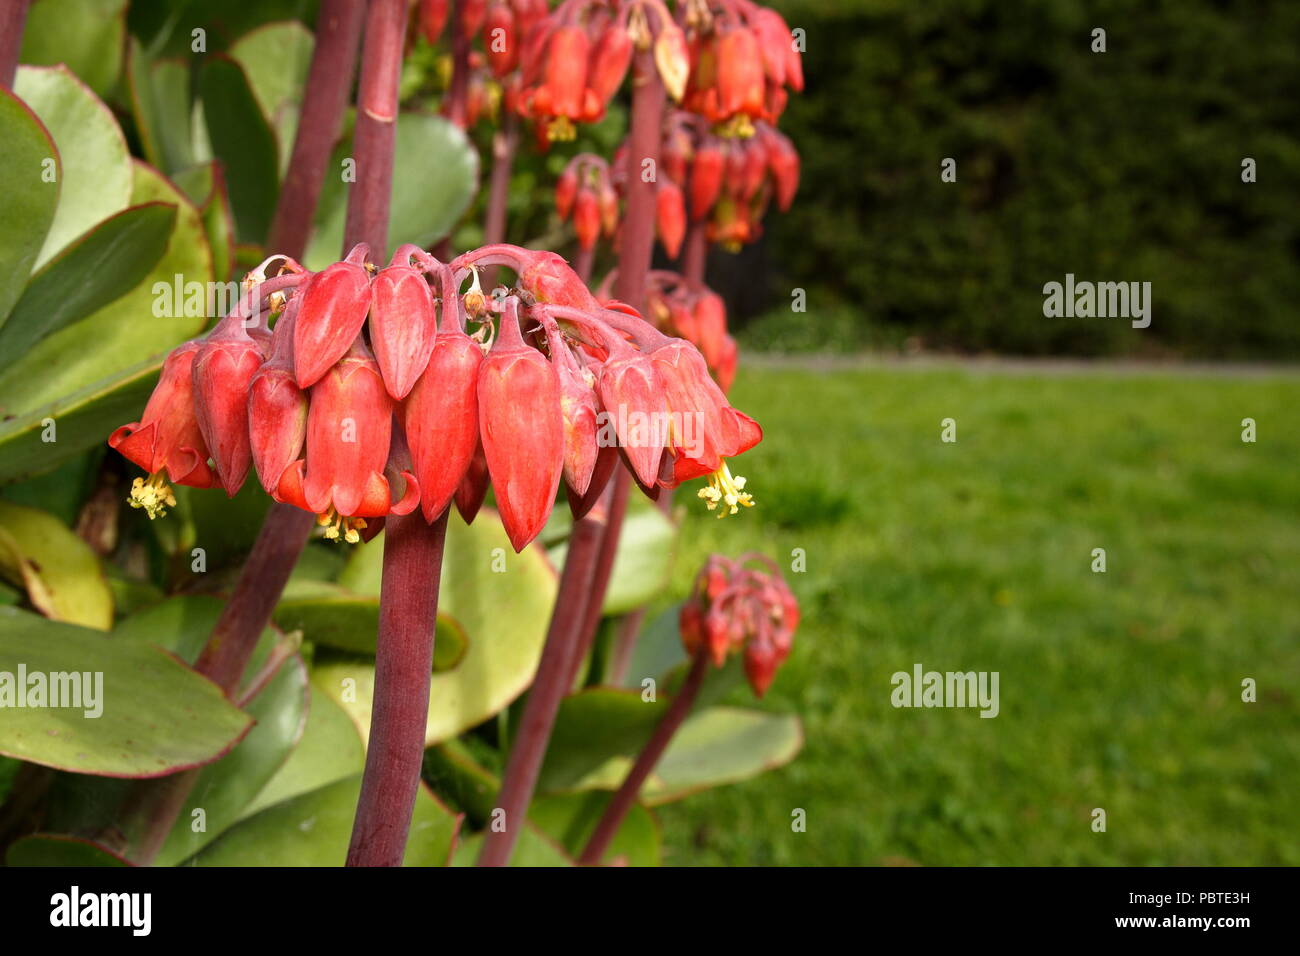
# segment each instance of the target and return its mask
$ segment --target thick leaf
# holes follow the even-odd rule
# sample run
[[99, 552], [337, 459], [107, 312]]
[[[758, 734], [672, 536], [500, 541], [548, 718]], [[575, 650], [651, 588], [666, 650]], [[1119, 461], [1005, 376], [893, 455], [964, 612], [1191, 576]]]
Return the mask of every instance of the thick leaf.
[[6, 853], [5, 864], [11, 867], [126, 867], [131, 865], [127, 860], [93, 841], [68, 835], [40, 833], [20, 838], [11, 845]]
[[[28, 703], [32, 703], [30, 678], [35, 674], [93, 674], [102, 679], [102, 696], [93, 693], [97, 679], [89, 682], [95, 702], [82, 697], [82, 707], [7, 706], [0, 728], [0, 753], [63, 770], [96, 775], [124, 777], [154, 777], [209, 763], [230, 750], [249, 729], [252, 720], [228, 702], [217, 686], [158, 648], [113, 638], [94, 631], [54, 622], [11, 608], [0, 608], [0, 675], [26, 673], [29, 679]], [[94, 719], [84, 714], [102, 708], [102, 713]], [[0, 694], [4, 694], [4, 678], [0, 676]]]
[[[680, 729], [641, 792], [641, 801], [651, 806], [679, 800], [699, 791], [747, 779], [790, 762], [802, 747], [803, 737], [799, 719], [793, 715], [775, 714], [732, 707], [712, 707], [693, 715]], [[632, 764], [632, 757], [615, 757], [574, 785], [574, 789], [617, 789]]]
[[647, 677], [662, 682], [663, 676], [687, 663], [687, 657], [681, 641], [679, 626], [680, 602], [652, 618], [642, 629], [620, 684], [629, 688], [640, 688]]
[[581, 782], [613, 757], [635, 754], [640, 750], [667, 709], [668, 695], [658, 692], [656, 701], [644, 701], [640, 692], [594, 686], [565, 698], [558, 713], [538, 783], [539, 792], [567, 791], [578, 789]]
[[238, 62], [225, 56], [214, 56], [205, 62], [200, 73], [198, 87], [203, 103], [203, 118], [213, 152], [225, 168], [238, 241], [259, 244], [264, 241], [278, 197], [278, 163], [276, 139], [258, 104], [245, 72]]
[[[606, 792], [591, 791], [578, 794], [540, 796], [529, 806], [529, 819], [541, 830], [561, 845], [570, 856], [577, 858], [585, 847], [612, 795]], [[606, 862], [622, 859], [631, 866], [659, 866], [661, 859], [661, 841], [659, 828], [652, 814], [640, 804], [634, 804], [616, 833], [604, 857]]]
[[[60, 158], [49, 133], [31, 109], [7, 90], [0, 89], [0, 173], [7, 188], [0, 189], [0, 326], [4, 323], [12, 307], [21, 295], [55, 215], [62, 181]], [[41, 176], [48, 164], [55, 181], [46, 183]]]
[[[309, 698], [307, 672], [301, 658], [295, 654], [281, 664], [273, 679], [245, 708], [256, 721], [255, 726], [233, 751], [218, 761], [203, 768], [177, 821], [154, 862], [161, 866], [174, 865], [196, 853], [245, 816], [245, 809], [284, 765], [304, 732]], [[204, 827], [195, 832], [201, 818]]]
[[[453, 737], [503, 709], [530, 684], [539, 659], [556, 590], [555, 574], [539, 548], [528, 548], [521, 554], [514, 554], [496, 513], [484, 508], [472, 526], [466, 526], [456, 515], [449, 519], [439, 607], [462, 625], [469, 643], [463, 660], [450, 671], [432, 675], [426, 743], [431, 744]], [[312, 681], [344, 707], [364, 735], [368, 737], [374, 678], [374, 660], [356, 657], [342, 658], [321, 653], [313, 668]], [[492, 570], [504, 561], [504, 574]], [[380, 559], [381, 549], [369, 553]]]
[[24, 587], [33, 606], [50, 619], [102, 630], [111, 628], [113, 612], [112, 597], [97, 557], [87, 544], [57, 518], [46, 512], [0, 500], [0, 572], [9, 580]]
[[[354, 776], [270, 807], [234, 826], [189, 862], [190, 866], [341, 866], [345, 863], [360, 787], [360, 776]], [[404, 862], [404, 866], [442, 866], [448, 861], [460, 820], [452, 814], [422, 785], [418, 792]]]
[[188, 63], [182, 60], [150, 61], [136, 40], [132, 38], [128, 63], [127, 77], [133, 112], [146, 158], [152, 165], [169, 174], [193, 165], [195, 161], [193, 146], [193, 110], [190, 97], [190, 72]]
[[[155, 384], [162, 357], [145, 362], [9, 420], [0, 421], [0, 484], [19, 481], [45, 473], [92, 447], [102, 444], [118, 425], [137, 419]], [[52, 422], [57, 441], [46, 441]]]
[[270, 806], [359, 774], [364, 767], [364, 747], [355, 727], [344, 712], [328, 697], [311, 686], [308, 718], [302, 738], [285, 763], [240, 815], [241, 819], [252, 815]]
[[438, 795], [466, 813], [468, 820], [478, 827], [487, 823], [494, 808], [500, 784], [499, 777], [478, 762], [464, 738], [453, 738], [426, 750], [422, 775]]
[[59, 174], [62, 186], [56, 213], [36, 261], [38, 268], [60, 251], [65, 245], [129, 204], [132, 186], [132, 173], [127, 144], [112, 114], [100, 99], [65, 66], [18, 68], [13, 91], [30, 106], [51, 134], [63, 164]]
[[[45, 338], [32, 349], [23, 361], [0, 374], [0, 410], [17, 418], [0, 426], [0, 479], [40, 473], [76, 453], [105, 440], [115, 426], [137, 420], [166, 351], [203, 329], [208, 317], [165, 308], [176, 274], [205, 288], [212, 278], [212, 258], [198, 212], [185, 196], [151, 168], [137, 162], [134, 202], [162, 201], [177, 205], [177, 223], [165, 254], [147, 277], [126, 295], [102, 307], [95, 314]], [[58, 421], [58, 441], [42, 446], [40, 422], [47, 417]], [[114, 400], [114, 409], [126, 408], [96, 433], [85, 425], [105, 423], [99, 404]], [[22, 464], [11, 462], [7, 442], [21, 439]], [[71, 428], [65, 416], [85, 413]], [[30, 368], [42, 368], [42, 375], [30, 375]], [[155, 316], [156, 305], [163, 316]]]
[[[603, 607], [604, 615], [621, 614], [648, 603], [656, 597], [666, 584], [671, 570], [677, 535], [676, 527], [653, 503], [638, 495], [631, 499], [620, 537], [615, 562]], [[550, 550], [552, 561], [557, 567], [562, 567], [568, 544], [562, 544]]]
[[[565, 867], [574, 865], [573, 861], [552, 837], [544, 833], [534, 824], [529, 822], [518, 839], [508, 866], [514, 867]], [[456, 867], [471, 867], [475, 865], [483, 842], [483, 833], [477, 833], [460, 840], [450, 864]]]
[[[375, 653], [379, 613], [379, 598], [357, 595], [338, 587], [316, 587], [313, 594], [287, 598], [277, 606], [274, 617], [277, 626], [285, 630], [301, 630], [307, 640], [336, 649], [370, 655]], [[464, 628], [450, 615], [440, 611], [438, 615], [434, 647], [433, 672], [448, 671], [458, 665], [466, 653], [468, 641]]]
[[[392, 249], [407, 241], [425, 247], [449, 233], [474, 197], [478, 176], [478, 155], [463, 132], [442, 117], [404, 112], [398, 117], [388, 247]], [[347, 143], [337, 154], [319, 201], [317, 228], [304, 261], [310, 268], [321, 269], [338, 258], [346, 215], [346, 192], [340, 177], [342, 160], [353, 155]]]
[[130, 291], [150, 273], [165, 251], [176, 220], [176, 206], [154, 201], [127, 209], [108, 218], [67, 246], [34, 275], [0, 331], [0, 369], [8, 366], [21, 358], [37, 340], [87, 316]]
[[279, 150], [279, 170], [283, 173], [290, 158], [300, 109], [314, 45], [313, 35], [300, 21], [292, 20], [263, 26], [241, 37], [227, 53], [243, 67], [264, 118], [275, 134]]
[[65, 64], [101, 98], [108, 97], [114, 90], [121, 70], [126, 30], [127, 0], [40, 0], [30, 6], [24, 33], [20, 62], [41, 65]]

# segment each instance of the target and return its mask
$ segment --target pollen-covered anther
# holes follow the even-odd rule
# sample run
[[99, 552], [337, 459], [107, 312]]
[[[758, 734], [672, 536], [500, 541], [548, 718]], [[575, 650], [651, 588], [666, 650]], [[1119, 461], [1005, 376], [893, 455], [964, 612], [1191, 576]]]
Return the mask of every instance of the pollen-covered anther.
[[335, 541], [342, 540], [353, 545], [361, 541], [360, 531], [368, 527], [365, 519], [358, 517], [348, 517], [340, 515], [335, 509], [331, 508], [327, 513], [317, 515], [317, 525], [325, 529], [323, 535], [326, 539]]
[[746, 478], [742, 476], [733, 476], [724, 461], [719, 469], [709, 476], [709, 485], [698, 492], [698, 497], [705, 500], [708, 510], [713, 511], [723, 506], [718, 515], [719, 518], [738, 513], [740, 507], [753, 507], [754, 503], [751, 495], [745, 492]]
[[165, 481], [163, 471], [152, 474], [146, 479], [137, 477], [133, 482], [128, 501], [131, 507], [144, 509], [151, 520], [165, 516], [167, 507], [175, 507], [177, 502], [172, 489]]
[[547, 139], [551, 142], [568, 142], [576, 139], [576, 125], [566, 116], [557, 116], [550, 120], [546, 126]]

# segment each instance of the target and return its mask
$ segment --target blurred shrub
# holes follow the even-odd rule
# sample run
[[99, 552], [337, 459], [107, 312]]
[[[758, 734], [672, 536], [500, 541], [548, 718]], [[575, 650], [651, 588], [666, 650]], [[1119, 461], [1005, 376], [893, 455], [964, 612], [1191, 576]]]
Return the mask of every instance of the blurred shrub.
[[[715, 255], [715, 281], [743, 292], [762, 274], [767, 291], [757, 309], [729, 295], [742, 315], [771, 309], [795, 287], [807, 287], [809, 312], [780, 319], [782, 334], [817, 340], [830, 327], [829, 347], [857, 338], [837, 332], [844, 307], [878, 330], [861, 334], [862, 343], [920, 334], [928, 347], [1039, 353], [1176, 353], [1205, 357], [1294, 357], [1299, 355], [1300, 149], [1295, 92], [1300, 86], [1295, 38], [1300, 35], [1300, 5], [1279, 0], [1237, 3], [1196, 0], [1099, 0], [1090, 3], [1004, 2], [997, 0], [776, 0], [791, 25], [807, 32], [807, 93], [793, 99], [782, 124], [804, 157], [804, 179], [794, 211], [767, 218], [766, 249], [746, 251], [745, 269], [729, 268]], [[1069, 273], [1091, 281], [1151, 281], [1154, 302], [1151, 328], [1137, 331], [1121, 318], [1044, 318], [1042, 286]], [[957, 184], [940, 182], [942, 158], [957, 159]], [[1258, 161], [1258, 183], [1241, 182], [1242, 158]], [[1107, 30], [1107, 53], [1091, 53], [1091, 30]], [[781, 341], [757, 328], [751, 344]]]

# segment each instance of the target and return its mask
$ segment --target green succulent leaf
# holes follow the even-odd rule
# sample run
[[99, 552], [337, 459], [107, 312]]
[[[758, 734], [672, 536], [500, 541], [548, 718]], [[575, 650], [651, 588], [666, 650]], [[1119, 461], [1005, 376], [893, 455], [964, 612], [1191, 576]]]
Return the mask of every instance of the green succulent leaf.
[[66, 64], [99, 97], [106, 98], [115, 90], [121, 70], [126, 32], [127, 0], [41, 0], [30, 5], [24, 31], [20, 62], [38, 65]]
[[12, 867], [101, 867], [114, 868], [131, 866], [129, 862], [105, 847], [90, 840], [65, 834], [36, 833], [20, 838], [10, 845], [5, 858], [5, 865]]
[[[206, 764], [228, 752], [248, 731], [252, 720], [229, 702], [218, 687], [163, 650], [76, 626], [58, 623], [12, 608], [0, 607], [0, 699], [6, 702], [5, 719], [0, 722], [0, 753], [46, 766], [77, 773], [121, 777], [155, 777]], [[34, 674], [51, 675], [92, 674], [89, 687], [102, 679], [102, 694], [81, 695], [83, 707], [33, 706]], [[28, 674], [28, 688], [23, 707], [18, 674]], [[100, 710], [96, 718], [85, 715]]]
[[24, 587], [33, 606], [50, 619], [107, 631], [111, 626], [113, 611], [112, 596], [97, 557], [87, 544], [56, 517], [46, 512], [0, 500], [0, 574], [13, 583]]
[[268, 807], [310, 792], [361, 773], [364, 765], [364, 747], [355, 727], [344, 712], [329, 698], [314, 687], [309, 687], [310, 703], [305, 730], [301, 739], [284, 764], [240, 814], [241, 819], [255, 814]]
[[[555, 839], [544, 832], [530, 821], [520, 834], [509, 863], [510, 867], [567, 867], [575, 864]], [[474, 867], [482, 846], [484, 837], [481, 832], [462, 838], [456, 849], [450, 865], [457, 867]]]
[[[235, 825], [186, 864], [200, 866], [305, 866], [332, 867], [344, 865], [360, 789], [360, 776], [354, 776], [268, 807]], [[445, 865], [450, 857], [460, 820], [437, 801], [423, 784], [418, 791], [403, 865], [424, 867]]]
[[61, 188], [57, 209], [34, 265], [39, 268], [73, 240], [130, 204], [132, 184], [131, 160], [123, 134], [108, 107], [64, 65], [49, 67], [23, 66], [18, 69], [12, 90], [32, 109], [50, 133], [59, 152], [61, 167], [58, 172]]
[[279, 169], [283, 174], [289, 162], [314, 45], [313, 35], [299, 20], [269, 23], [243, 35], [228, 51], [230, 57], [242, 66], [263, 116], [275, 135], [279, 151]]
[[193, 166], [196, 160], [193, 145], [194, 111], [190, 93], [190, 69], [186, 61], [167, 59], [150, 61], [137, 41], [132, 37], [128, 59], [127, 82], [133, 114], [145, 156], [149, 163], [166, 173], [172, 173]]
[[[4, 323], [14, 304], [22, 294], [55, 215], [58, 204], [62, 180], [59, 154], [49, 133], [33, 111], [9, 91], [0, 89], [0, 169], [7, 187], [0, 191], [0, 326]], [[42, 175], [47, 169], [53, 173], [53, 182], [46, 181]]]
[[[533, 801], [528, 811], [531, 822], [558, 843], [573, 858], [579, 857], [613, 794], [607, 792], [589, 791], [584, 793], [540, 796]], [[653, 815], [642, 805], [634, 803], [616, 833], [604, 857], [606, 862], [622, 858], [631, 866], [658, 866], [661, 861], [661, 833]]]
[[[462, 131], [443, 117], [405, 112], [398, 116], [388, 245], [390, 249], [409, 242], [425, 247], [448, 234], [475, 196], [478, 177], [478, 154]], [[304, 260], [310, 268], [320, 269], [335, 261], [342, 243], [346, 212], [347, 190], [338, 175], [329, 175], [320, 198], [316, 218], [317, 228]], [[333, 170], [339, 170], [345, 159], [353, 155], [350, 144], [345, 144], [335, 153]]]
[[[449, 520], [440, 591], [440, 608], [462, 625], [468, 644], [463, 658], [452, 670], [432, 675], [426, 742], [430, 745], [454, 736], [502, 710], [530, 684], [539, 659], [556, 590], [555, 572], [539, 548], [531, 547], [516, 556], [496, 513], [485, 508], [470, 527], [454, 515]], [[368, 736], [374, 679], [374, 659], [320, 652], [313, 668], [312, 681], [346, 710], [364, 735]], [[372, 545], [367, 560], [382, 562], [382, 549]], [[354, 568], [350, 580], [356, 581], [366, 575]], [[507, 574], [494, 571], [505, 560]]]
[[265, 239], [276, 204], [279, 190], [277, 145], [274, 132], [264, 117], [244, 68], [235, 60], [222, 54], [206, 59], [199, 76], [198, 87], [203, 105], [203, 119], [213, 153], [225, 169], [238, 240], [244, 243], [261, 244]]
[[176, 220], [176, 206], [161, 202], [152, 202], [129, 208], [106, 219], [66, 247], [33, 275], [4, 326], [0, 328], [0, 369], [12, 365], [38, 340], [92, 314], [101, 306], [126, 294], [148, 275], [165, 251]]

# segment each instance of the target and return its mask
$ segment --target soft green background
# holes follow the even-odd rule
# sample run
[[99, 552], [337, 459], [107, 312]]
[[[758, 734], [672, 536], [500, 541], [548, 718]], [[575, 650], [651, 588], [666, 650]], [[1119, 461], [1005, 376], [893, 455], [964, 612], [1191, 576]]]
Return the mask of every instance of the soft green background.
[[[1293, 795], [1300, 789], [1300, 484], [1299, 377], [1210, 373], [1026, 369], [1015, 366], [858, 364], [848, 368], [814, 362], [805, 367], [749, 366], [742, 371], [732, 399], [764, 424], [766, 440], [737, 463], [759, 504], [742, 515], [719, 522], [682, 493], [687, 516], [675, 578], [679, 594], [709, 551], [732, 554], [757, 546], [788, 563], [793, 548], [806, 550], [807, 571], [787, 574], [805, 612], [792, 657], [761, 706], [801, 714], [808, 737], [804, 752], [787, 768], [656, 810], [665, 826], [665, 862], [699, 864], [1298, 864]], [[999, 671], [1001, 714], [984, 720], [971, 710], [892, 708], [890, 674], [918, 663], [936, 671]], [[940, 442], [941, 419], [956, 419], [957, 442]], [[1107, 549], [1107, 573], [1089, 571], [1095, 547]], [[1258, 681], [1257, 703], [1240, 701], [1245, 676]], [[1245, 417], [1257, 421], [1258, 442], [1240, 441]], [[1090, 830], [1095, 807], [1107, 810], [1107, 833]], [[807, 810], [807, 832], [791, 832], [793, 809]]]

